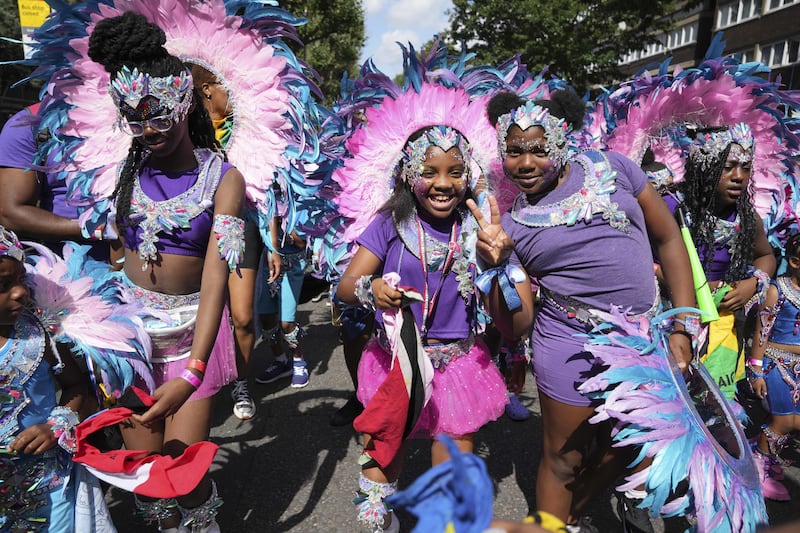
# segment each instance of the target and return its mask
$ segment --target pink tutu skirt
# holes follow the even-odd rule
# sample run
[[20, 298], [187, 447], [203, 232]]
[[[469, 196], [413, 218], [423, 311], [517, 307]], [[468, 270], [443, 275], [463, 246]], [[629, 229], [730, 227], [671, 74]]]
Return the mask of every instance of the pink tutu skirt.
[[[424, 408], [417, 424], [411, 434], [411, 438], [432, 438], [438, 435], [461, 436], [475, 432], [487, 423], [500, 417], [508, 400], [505, 381], [492, 361], [488, 348], [482, 340], [477, 339], [469, 351], [451, 360], [434, 372], [431, 398]], [[374, 337], [364, 349], [358, 368], [358, 385], [357, 398], [366, 406], [389, 373], [392, 357]]]
[[[181, 325], [169, 322], [176, 317], [163, 314], [162, 320], [152, 320], [164, 326], [164, 333], [157, 327], [148, 328], [156, 331], [155, 337], [151, 334], [153, 344], [153, 352], [151, 356], [154, 383], [156, 388], [173, 379], [180, 376], [186, 367], [186, 362], [191, 353], [191, 347], [194, 336], [194, 323], [186, 317], [194, 318], [199, 300], [199, 293], [184, 295], [169, 295], [147, 290], [131, 284], [129, 288], [134, 297], [146, 307], [155, 311], [157, 317], [161, 311], [181, 315], [180, 320], [191, 324], [187, 327], [176, 327]], [[234, 339], [228, 307], [227, 304], [223, 310], [217, 336], [208, 361], [201, 386], [189, 397], [189, 401], [210, 397], [237, 377]]]

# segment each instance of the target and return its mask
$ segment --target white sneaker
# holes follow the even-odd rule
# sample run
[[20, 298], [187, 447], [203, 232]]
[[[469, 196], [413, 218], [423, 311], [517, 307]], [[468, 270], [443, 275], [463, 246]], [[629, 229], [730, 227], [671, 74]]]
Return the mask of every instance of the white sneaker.
[[231, 393], [234, 404], [233, 407], [233, 413], [239, 420], [246, 420], [254, 417], [256, 410], [255, 404], [249, 393], [248, 387], [248, 383], [246, 379], [238, 379], [233, 382], [233, 387]]

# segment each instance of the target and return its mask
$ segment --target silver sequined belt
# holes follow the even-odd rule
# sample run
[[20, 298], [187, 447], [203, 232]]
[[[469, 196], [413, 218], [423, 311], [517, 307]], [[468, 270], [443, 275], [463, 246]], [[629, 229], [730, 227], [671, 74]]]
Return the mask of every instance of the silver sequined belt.
[[[459, 357], [468, 353], [475, 345], [475, 336], [471, 333], [468, 337], [455, 342], [440, 344], [422, 345], [435, 370], [443, 372], [448, 364]], [[381, 347], [390, 354], [391, 352], [391, 347], [384, 331], [381, 331], [378, 337], [378, 341]]]
[[[568, 296], [561, 295], [550, 290], [543, 286], [540, 286], [540, 294], [542, 299], [556, 309], [565, 314], [568, 318], [576, 320], [584, 324], [590, 324], [592, 310], [596, 308]], [[629, 315], [633, 319], [645, 317], [651, 319], [657, 315], [661, 304], [660, 292], [657, 284], [653, 303], [648, 310], [641, 314]]]
[[791, 352], [771, 346], [768, 346], [765, 350], [765, 356], [785, 366], [792, 365], [800, 364], [800, 354]]

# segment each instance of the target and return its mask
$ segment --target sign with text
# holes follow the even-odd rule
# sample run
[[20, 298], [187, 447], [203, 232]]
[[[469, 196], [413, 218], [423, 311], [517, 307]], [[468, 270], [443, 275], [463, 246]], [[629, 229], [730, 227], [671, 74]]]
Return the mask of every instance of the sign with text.
[[51, 11], [49, 6], [45, 0], [18, 0], [19, 15], [24, 53], [25, 59], [30, 59], [34, 49], [30, 46], [33, 41], [32, 36], [33, 32], [42, 25]]

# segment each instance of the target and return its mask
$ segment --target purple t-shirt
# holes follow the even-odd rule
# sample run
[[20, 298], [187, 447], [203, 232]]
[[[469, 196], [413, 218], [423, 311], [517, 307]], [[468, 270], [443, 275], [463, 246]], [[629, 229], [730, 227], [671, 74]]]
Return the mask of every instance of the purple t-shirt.
[[[601, 213], [595, 213], [587, 224], [581, 217], [572, 225], [560, 224], [543, 227], [531, 227], [516, 220], [513, 211], [503, 215], [502, 224], [506, 232], [516, 243], [510, 262], [520, 265], [543, 286], [558, 294], [574, 298], [597, 309], [608, 310], [611, 303], [629, 309], [636, 314], [646, 312], [653, 303], [655, 295], [655, 283], [652, 254], [643, 213], [636, 197], [641, 193], [648, 182], [646, 174], [633, 162], [621, 155], [613, 152], [605, 152], [611, 168], [616, 171], [616, 191], [609, 196], [619, 214], [625, 214], [628, 222], [626, 232], [612, 227]], [[543, 208], [561, 202], [560, 206], [572, 206], [567, 198], [579, 198], [586, 185], [584, 167], [573, 158], [569, 165], [568, 175], [561, 185], [536, 202], [535, 208]]]
[[[359, 237], [357, 242], [378, 257], [383, 263], [382, 273], [396, 272], [400, 274], [400, 285], [413, 287], [424, 295], [425, 278], [420, 260], [404, 244], [389, 213], [381, 212]], [[428, 338], [445, 340], [466, 338], [472, 332], [474, 297], [470, 297], [470, 304], [466, 305], [459, 292], [455, 274], [451, 270], [441, 285], [441, 269], [428, 273], [428, 286], [431, 295], [441, 287], [436, 305], [428, 322]], [[452, 218], [447, 220], [430, 222], [420, 219], [424, 231], [439, 242], [448, 243], [453, 222]], [[411, 306], [418, 327], [422, 332], [422, 303], [416, 303]], [[381, 313], [377, 312], [377, 319], [382, 322]]]
[[[23, 109], [11, 117], [3, 127], [0, 133], [0, 167], [24, 169], [30, 169], [34, 163], [36, 149], [34, 115], [27, 109]], [[78, 219], [77, 208], [66, 205], [66, 184], [64, 179], [59, 179], [57, 173], [45, 173], [46, 181], [40, 188], [39, 207], [56, 215], [70, 219]]]

